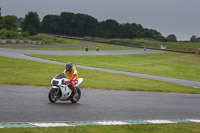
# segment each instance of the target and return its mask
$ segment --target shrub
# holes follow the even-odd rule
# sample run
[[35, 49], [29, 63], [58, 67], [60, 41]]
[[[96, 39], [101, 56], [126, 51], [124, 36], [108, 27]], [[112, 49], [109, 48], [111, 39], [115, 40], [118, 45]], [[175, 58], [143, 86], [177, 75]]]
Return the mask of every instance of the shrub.
[[0, 39], [24, 39], [22, 38], [27, 37], [30, 35], [26, 32], [22, 32], [21, 34], [16, 32], [17, 31], [8, 30], [4, 28], [5, 29], [1, 29], [0, 32]]
[[24, 37], [25, 38], [29, 36], [29, 33], [27, 32], [23, 32], [21, 33], [22, 37]]
[[0, 38], [3, 39], [17, 39], [19, 36], [17, 32], [10, 30], [5, 29], [1, 29], [0, 32]]

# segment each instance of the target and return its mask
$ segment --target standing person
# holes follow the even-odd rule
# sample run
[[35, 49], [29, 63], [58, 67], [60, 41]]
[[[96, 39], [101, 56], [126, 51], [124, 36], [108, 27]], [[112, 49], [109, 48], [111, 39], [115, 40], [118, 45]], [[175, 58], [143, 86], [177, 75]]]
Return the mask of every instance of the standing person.
[[66, 81], [65, 84], [68, 82], [70, 82], [69, 86], [72, 90], [74, 93], [75, 89], [75, 86], [78, 82], [78, 74], [77, 69], [73, 66], [74, 65], [70, 62], [66, 64], [66, 68], [62, 74], [63, 75], [65, 75], [65, 73], [70, 81]]
[[97, 46], [96, 49], [96, 51], [99, 51], [99, 46]]
[[85, 47], [86, 53], [88, 50], [88, 46]]

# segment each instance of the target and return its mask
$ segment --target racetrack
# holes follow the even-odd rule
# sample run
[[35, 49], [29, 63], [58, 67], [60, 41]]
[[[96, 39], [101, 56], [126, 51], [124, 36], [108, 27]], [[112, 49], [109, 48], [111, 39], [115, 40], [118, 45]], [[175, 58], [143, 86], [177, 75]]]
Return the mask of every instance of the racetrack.
[[[54, 55], [114, 55], [133, 54], [142, 54], [155, 53], [164, 52], [162, 51], [148, 49], [150, 50], [145, 51], [141, 49], [122, 50], [106, 50], [97, 52], [95, 51], [91, 51], [87, 52], [83, 51], [67, 51], [49, 50], [26, 50], [14, 49], [10, 49], [0, 48], [0, 56], [4, 56], [9, 57], [21, 59], [30, 60], [41, 62], [51, 63], [54, 64], [65, 65], [65, 63], [43, 59], [32, 57], [26, 56], [23, 54], [35, 54]], [[124, 74], [125, 75], [134, 76], [143, 78], [147, 78], [152, 79], [175, 83], [193, 87], [200, 88], [200, 83], [199, 81], [195, 81], [179, 79], [166, 77], [150, 75], [146, 74], [135, 73], [131, 72], [125, 72], [123, 71], [106, 69], [93, 67], [78, 65], [75, 64], [76, 67], [82, 68], [95, 70], [108, 72]]]
[[[200, 94], [184, 94], [168, 93], [150, 92], [128, 91], [89, 89], [82, 89], [82, 96], [80, 100], [77, 104], [72, 104], [69, 102], [59, 102], [55, 104], [51, 104], [48, 99], [48, 93], [51, 87], [36, 87], [30, 86], [8, 85], [0, 85], [0, 122], [39, 122], [62, 121], [79, 121], [112, 120], [139, 120], [162, 119], [200, 119], [200, 115], [199, 110], [200, 106], [199, 102], [200, 98]], [[63, 55], [74, 55], [75, 52], [79, 55], [93, 55], [136, 54], [155, 53], [164, 51], [152, 50], [144, 51], [141, 49], [113, 51], [91, 51], [87, 52], [83, 51], [74, 51], [30, 50], [26, 50], [8, 49], [0, 48], [0, 56], [4, 56], [21, 59], [65, 65], [65, 63], [47, 60], [26, 56], [23, 54], [40, 54]], [[102, 71], [106, 71], [116, 73], [153, 79], [193, 86], [200, 88], [200, 82], [170, 78], [150, 75], [126, 72], [85, 66], [75, 65], [78, 67]]]
[[69, 102], [60, 102], [53, 104], [49, 102], [48, 97], [48, 93], [51, 87], [35, 87], [31, 86], [9, 85], [0, 85], [0, 91], [1, 89], [0, 98], [0, 123], [11, 122], [44, 122], [67, 121], [79, 121], [122, 120], [144, 120], [167, 119], [200, 119], [200, 115], [199, 110], [200, 106], [199, 102], [200, 98], [200, 94], [182, 94], [170, 93], [150, 92], [128, 91], [110, 90], [88, 89], [81, 89], [82, 93], [82, 96], [80, 100], [77, 104], [72, 104]]

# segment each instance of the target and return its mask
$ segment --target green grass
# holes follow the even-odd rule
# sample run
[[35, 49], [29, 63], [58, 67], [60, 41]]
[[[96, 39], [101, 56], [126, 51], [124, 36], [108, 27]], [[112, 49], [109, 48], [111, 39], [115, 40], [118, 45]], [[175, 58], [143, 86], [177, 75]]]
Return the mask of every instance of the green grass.
[[83, 42], [82, 41], [70, 39], [60, 38], [54, 38], [56, 39], [49, 40], [45, 40], [45, 44], [50, 45], [75, 45], [81, 43], [79, 42]]
[[5, 43], [0, 43], [0, 45], [30, 45], [32, 44], [19, 43], [7, 43], [3, 44]]
[[[154, 80], [135, 77], [118, 74], [115, 74], [111, 73], [92, 70], [90, 70], [78, 68], [79, 76], [80, 77], [84, 78], [84, 82], [82, 83], [80, 87], [91, 88], [114, 89], [128, 90], [151, 91], [167, 92], [188, 93], [193, 93], [198, 94], [200, 93], [200, 89], [182, 85], [171, 83]], [[5, 57], [1, 57], [0, 55], [0, 76], [0, 84], [7, 84], [30, 85], [35, 85], [50, 86], [50, 80], [58, 73], [62, 73], [64, 69], [64, 66], [52, 64], [37, 62], [11, 58]]]
[[75, 64], [83, 65], [88, 66], [98, 67], [125, 71], [141, 73], [155, 75], [168, 77], [184, 79], [198, 81], [200, 81], [200, 58], [198, 55], [188, 54], [169, 52], [165, 52], [163, 53], [143, 54], [121, 55], [104, 55], [98, 56], [100, 55], [94, 56], [68, 56], [46, 55], [30, 55], [32, 56], [63, 62], [69, 62], [69, 61]]
[[89, 50], [96, 50], [96, 46], [99, 46], [100, 48], [100, 50], [123, 50], [132, 49], [136, 49], [138, 48], [129, 47], [125, 46], [115, 45], [103, 43], [96, 43], [95, 46], [89, 46]]
[[[72, 39], [62, 38], [53, 38], [50, 36], [46, 36], [49, 37], [51, 38], [46, 40], [42, 40], [40, 41], [45, 41], [45, 45], [44, 43], [43, 46], [54, 45], [74, 45], [75, 47], [58, 48], [21, 48], [19, 49], [24, 49], [41, 50], [76, 50], [85, 51], [85, 45], [81, 46], [75, 46], [77, 45], [81, 45], [81, 42], [86, 42], [84, 41], [76, 40]], [[132, 49], [136, 49], [138, 48], [129, 47], [125, 46], [115, 45], [103, 43], [94, 43], [94, 45], [90, 46], [89, 44], [89, 51], [94, 50], [96, 50], [96, 46], [100, 46], [100, 50], [121, 50]], [[25, 46], [30, 45], [34, 45], [32, 44], [23, 44], [17, 43], [15, 44], [0, 44], [1, 45], [27, 45]], [[42, 34], [41, 37], [44, 37], [45, 35]]]
[[174, 48], [172, 47], [177, 48], [179, 47], [181, 49], [191, 49], [191, 50], [193, 49], [200, 48], [200, 42], [185, 42], [181, 41], [173, 42], [163, 42], [155, 40], [139, 39], [133, 39], [132, 41], [137, 43], [145, 45], [145, 44], [149, 45], [148, 44], [153, 46], [153, 45], [159, 48], [160, 48], [160, 45], [166, 45], [167, 47]]
[[[45, 40], [45, 44], [42, 45], [76, 45], [80, 43], [80, 42], [84, 42], [82, 41], [70, 39], [58, 38], [54, 38], [56, 39], [49, 40]], [[4, 44], [0, 43], [0, 45], [33, 45], [33, 44], [29, 44], [17, 43], [6, 43]], [[35, 44], [35, 45], [39, 45], [37, 44]], [[39, 39], [38, 41], [40, 41]], [[43, 41], [42, 39], [41, 41]]]
[[[91, 46], [89, 46], [89, 51], [93, 51], [96, 50], [96, 46], [99, 46], [100, 48], [100, 50], [120, 50], [135, 49], [139, 49], [137, 48], [129, 47], [125, 46], [121, 46], [108, 44], [100, 43], [96, 43], [95, 45]], [[79, 47], [74, 47], [58, 48], [25, 48], [25, 49], [40, 50], [76, 50], [85, 51], [85, 46], [81, 46]]]
[[144, 47], [144, 46], [148, 48], [155, 48], [160, 49], [160, 45], [165, 45], [167, 46], [167, 50], [171, 50], [187, 52], [194, 52], [198, 54], [200, 53], [200, 42], [185, 42], [181, 41], [173, 42], [163, 42], [151, 39], [133, 39], [109, 39], [94, 37], [85, 37], [85, 39], [93, 41], [96, 41], [106, 43], [119, 44], [129, 46]]
[[85, 51], [85, 47], [68, 47], [64, 48], [22, 48], [24, 49], [28, 50], [26, 49], [31, 50], [71, 50], [69, 51], [74, 50]]
[[86, 126], [68, 127], [59, 127], [41, 128], [10, 128], [0, 129], [0, 133], [53, 133], [57, 132], [56, 133], [62, 132], [60, 133], [199, 133], [200, 131], [200, 124], [196, 123], [194, 124], [158, 124], [140, 125], [130, 125], [112, 126]]

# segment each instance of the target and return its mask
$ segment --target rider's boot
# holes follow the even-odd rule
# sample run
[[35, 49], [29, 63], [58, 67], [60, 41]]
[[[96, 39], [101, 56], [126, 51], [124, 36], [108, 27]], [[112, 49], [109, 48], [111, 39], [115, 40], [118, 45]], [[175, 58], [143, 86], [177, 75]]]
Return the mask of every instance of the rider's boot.
[[74, 85], [70, 85], [70, 88], [72, 91], [73, 96], [75, 93], [75, 86]]
[[75, 86], [73, 86], [72, 91], [75, 91]]
[[75, 93], [75, 86], [73, 86], [72, 90], [73, 96]]

